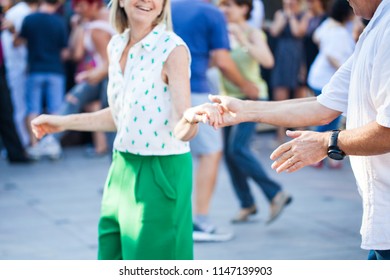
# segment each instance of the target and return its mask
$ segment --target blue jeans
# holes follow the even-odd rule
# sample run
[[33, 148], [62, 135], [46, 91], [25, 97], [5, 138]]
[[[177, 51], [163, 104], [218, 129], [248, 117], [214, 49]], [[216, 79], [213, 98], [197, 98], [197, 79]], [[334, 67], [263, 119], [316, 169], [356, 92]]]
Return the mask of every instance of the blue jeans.
[[66, 101], [63, 103], [58, 114], [63, 115], [73, 114], [82, 112], [83, 108], [88, 104], [94, 101], [100, 100], [102, 103], [102, 108], [107, 107], [106, 101], [107, 99], [106, 94], [107, 96], [107, 79], [104, 80], [95, 85], [88, 84], [87, 82], [83, 82], [79, 84], [77, 84], [70, 90], [69, 94], [76, 98], [77, 102], [73, 103]]
[[254, 199], [249, 188], [248, 179], [252, 178], [263, 191], [267, 199], [271, 201], [281, 189], [280, 185], [268, 177], [261, 164], [253, 154], [249, 147], [251, 138], [255, 129], [256, 123], [246, 122], [230, 127], [226, 127], [224, 130], [224, 153], [226, 162], [234, 189], [239, 199], [242, 208], [247, 208], [254, 205]]
[[390, 260], [390, 250], [370, 250], [368, 257], [368, 260]]
[[45, 98], [48, 113], [52, 114], [56, 114], [60, 107], [64, 97], [65, 87], [65, 79], [64, 75], [55, 73], [30, 73], [27, 78], [26, 85], [26, 92], [27, 108], [28, 114], [41, 114], [43, 105], [43, 98]]
[[[321, 126], [317, 126], [315, 130], [318, 132], [324, 132], [338, 129], [340, 124], [341, 116], [341, 115], [339, 116], [331, 122], [329, 124]], [[314, 89], [312, 87], [313, 93], [314, 91], [315, 96], [319, 96], [321, 94], [322, 90]]]
[[[83, 82], [78, 84], [71, 88], [69, 94], [76, 98], [78, 102], [70, 102], [66, 100], [62, 103], [57, 113], [59, 115], [65, 115], [81, 113], [86, 105], [94, 101], [101, 100], [103, 108], [107, 106], [107, 79], [105, 79], [99, 83], [95, 85], [88, 84], [87, 82]], [[64, 136], [66, 131], [55, 134], [54, 136], [58, 141]]]

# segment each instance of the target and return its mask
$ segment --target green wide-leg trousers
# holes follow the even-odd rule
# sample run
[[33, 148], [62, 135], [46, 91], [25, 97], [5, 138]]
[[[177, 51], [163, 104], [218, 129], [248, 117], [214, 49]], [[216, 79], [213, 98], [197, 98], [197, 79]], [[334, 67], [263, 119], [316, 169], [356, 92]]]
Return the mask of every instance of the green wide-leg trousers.
[[103, 195], [99, 225], [99, 242], [98, 259], [158, 260], [193, 259], [192, 220], [191, 194], [192, 188], [192, 161], [190, 153], [178, 155], [160, 156], [142, 156], [114, 151], [113, 160], [106, 183]]

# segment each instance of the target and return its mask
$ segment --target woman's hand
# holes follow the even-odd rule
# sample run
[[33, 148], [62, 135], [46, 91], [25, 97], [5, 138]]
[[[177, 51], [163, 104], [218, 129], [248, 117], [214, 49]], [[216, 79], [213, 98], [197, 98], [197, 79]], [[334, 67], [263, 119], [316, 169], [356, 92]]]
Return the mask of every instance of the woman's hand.
[[191, 124], [195, 124], [199, 122], [208, 123], [215, 128], [218, 128], [220, 124], [221, 126], [223, 119], [222, 121], [223, 108], [219, 105], [217, 104], [205, 103], [203, 104], [198, 106], [192, 107], [186, 110], [183, 115], [187, 122]]
[[236, 98], [225, 96], [209, 95], [209, 100], [215, 104], [217, 104], [220, 111], [222, 111], [221, 116], [222, 120], [216, 128], [234, 125], [245, 121], [244, 116], [246, 111], [244, 103], [245, 101]]
[[49, 115], [47, 115], [43, 114], [32, 120], [31, 124], [32, 130], [34, 134], [37, 139], [40, 139], [47, 134], [56, 133], [60, 132], [65, 130], [62, 124], [63, 122], [62, 123], [63, 116]]

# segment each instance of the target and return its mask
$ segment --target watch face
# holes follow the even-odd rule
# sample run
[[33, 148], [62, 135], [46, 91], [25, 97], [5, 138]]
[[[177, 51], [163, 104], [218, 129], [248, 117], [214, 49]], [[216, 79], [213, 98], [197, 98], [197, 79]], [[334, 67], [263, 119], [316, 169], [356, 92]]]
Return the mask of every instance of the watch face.
[[337, 160], [341, 160], [345, 157], [344, 156], [342, 153], [338, 152], [329, 152], [328, 155], [331, 159]]

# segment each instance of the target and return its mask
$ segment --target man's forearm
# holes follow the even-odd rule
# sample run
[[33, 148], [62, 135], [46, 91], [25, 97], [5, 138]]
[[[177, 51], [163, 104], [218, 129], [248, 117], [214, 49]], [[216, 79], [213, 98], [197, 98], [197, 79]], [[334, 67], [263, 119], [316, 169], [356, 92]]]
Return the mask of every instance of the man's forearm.
[[386, 153], [390, 153], [390, 128], [381, 126], [375, 121], [364, 126], [354, 129], [341, 131], [338, 138], [338, 145], [347, 155], [366, 156], [377, 155]]
[[325, 107], [317, 102], [315, 97], [294, 99], [283, 101], [272, 101], [268, 102], [264, 101], [245, 101], [245, 109], [243, 113], [243, 119], [246, 121], [266, 123], [279, 126], [288, 127], [295, 127], [327, 124], [339, 115], [340, 113]]

